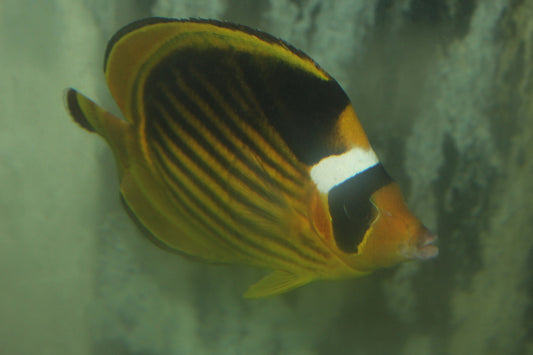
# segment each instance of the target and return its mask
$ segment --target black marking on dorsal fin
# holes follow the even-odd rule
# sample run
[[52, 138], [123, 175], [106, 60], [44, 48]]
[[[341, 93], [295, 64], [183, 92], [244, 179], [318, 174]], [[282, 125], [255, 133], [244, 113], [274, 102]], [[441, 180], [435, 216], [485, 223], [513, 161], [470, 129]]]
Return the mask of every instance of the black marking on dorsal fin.
[[[229, 50], [216, 47], [199, 48], [192, 45], [172, 53], [155, 65], [146, 82], [145, 93], [145, 107], [148, 108], [162, 97], [158, 86], [162, 85], [174, 89], [174, 98], [183, 105], [194, 105], [199, 107], [197, 103], [187, 103], [186, 94], [188, 92], [203, 100], [203, 105], [218, 113], [217, 117], [231, 125], [232, 120], [227, 111], [231, 111], [238, 119], [253, 127], [258, 133], [269, 136], [268, 127], [272, 127], [279, 135], [297, 159], [306, 166], [312, 166], [327, 156], [343, 153], [340, 149], [330, 144], [338, 117], [350, 103], [346, 94], [335, 80], [325, 80], [312, 72], [289, 64], [280, 58], [268, 55], [255, 55], [245, 50]], [[221, 95], [218, 101], [207, 87]], [[152, 114], [147, 113], [147, 121], [151, 122]], [[195, 107], [186, 107], [189, 111], [194, 112]], [[248, 104], [243, 105], [236, 97]], [[179, 76], [181, 84], [176, 83]], [[220, 102], [226, 102], [227, 108]], [[181, 117], [173, 117], [179, 121]]]
[[285, 41], [260, 30], [246, 26], [225, 21], [221, 21], [213, 19], [192, 18], [180, 19], [157, 17], [151, 17], [135, 21], [125, 26], [115, 33], [108, 42], [105, 53], [104, 60], [104, 73], [106, 70], [108, 57], [114, 45], [125, 35], [145, 26], [156, 24], [173, 22], [192, 23], [199, 23], [210, 24], [219, 27], [226, 28], [246, 33], [252, 35], [265, 42], [272, 44], [277, 44], [287, 49], [299, 57], [311, 62], [322, 72], [328, 77], [330, 77], [315, 61], [303, 52]]

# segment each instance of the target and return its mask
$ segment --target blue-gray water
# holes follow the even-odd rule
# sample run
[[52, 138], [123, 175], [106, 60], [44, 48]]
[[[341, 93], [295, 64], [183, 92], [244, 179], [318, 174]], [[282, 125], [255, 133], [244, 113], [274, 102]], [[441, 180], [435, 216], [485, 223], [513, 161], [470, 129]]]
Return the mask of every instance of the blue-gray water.
[[[97, 0], [3, 0], [0, 9], [0, 354], [505, 354], [533, 354], [533, 6], [533, 1], [313, 0], [212, 0], [159, 1]], [[287, 40], [311, 55], [345, 87], [374, 147], [387, 169], [400, 182], [412, 211], [440, 236], [440, 257], [427, 262], [406, 264], [360, 279], [312, 284], [277, 298], [254, 301], [241, 299], [241, 295], [263, 272], [238, 266], [221, 267], [196, 263], [157, 249], [139, 233], [119, 204], [117, 180], [111, 154], [99, 137], [86, 133], [70, 121], [61, 102], [64, 88], [73, 86], [110, 108], [113, 104], [103, 81], [102, 60], [107, 38], [131, 20], [154, 15], [178, 17], [214, 17], [257, 27]]]

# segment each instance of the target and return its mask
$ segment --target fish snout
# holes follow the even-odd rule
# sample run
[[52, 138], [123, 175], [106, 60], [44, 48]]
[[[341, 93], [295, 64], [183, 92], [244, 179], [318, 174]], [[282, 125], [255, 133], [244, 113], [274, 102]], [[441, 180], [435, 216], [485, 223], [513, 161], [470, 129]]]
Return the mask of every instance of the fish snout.
[[413, 260], [425, 260], [433, 258], [438, 256], [439, 250], [437, 245], [434, 244], [437, 242], [438, 237], [434, 234], [430, 232], [427, 228], [421, 227], [413, 237], [411, 238], [402, 254], [408, 259]]

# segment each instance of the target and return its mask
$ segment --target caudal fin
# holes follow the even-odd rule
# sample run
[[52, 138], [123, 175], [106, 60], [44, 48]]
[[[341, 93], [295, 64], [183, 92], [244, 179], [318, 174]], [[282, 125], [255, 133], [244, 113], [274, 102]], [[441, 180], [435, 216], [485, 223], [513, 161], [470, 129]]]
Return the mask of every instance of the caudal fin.
[[128, 159], [128, 141], [130, 141], [132, 136], [131, 124], [121, 119], [104, 109], [88, 98], [74, 89], [70, 88], [66, 90], [65, 99], [67, 108], [73, 120], [86, 130], [90, 132], [96, 132], [105, 139], [113, 151], [117, 160], [120, 172], [127, 163]]
[[70, 88], [66, 90], [65, 99], [67, 108], [71, 116], [75, 122], [88, 131], [98, 133], [111, 144], [117, 134], [122, 135], [124, 129], [128, 124], [126, 121], [122, 120], [101, 107], [91, 100], [73, 88]]
[[65, 96], [67, 108], [73, 120], [77, 123], [83, 128], [91, 132], [95, 132], [96, 131], [89, 119], [86, 113], [87, 110], [90, 110], [91, 106], [96, 106], [96, 104], [81, 94], [73, 88], [69, 88], [66, 92]]

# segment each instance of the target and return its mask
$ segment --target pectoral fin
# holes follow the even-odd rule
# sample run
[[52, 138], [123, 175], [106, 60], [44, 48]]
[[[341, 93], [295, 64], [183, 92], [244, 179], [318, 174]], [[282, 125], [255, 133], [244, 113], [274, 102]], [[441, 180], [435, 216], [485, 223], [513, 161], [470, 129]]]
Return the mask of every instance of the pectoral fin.
[[289, 291], [293, 289], [304, 285], [311, 281], [311, 279], [306, 277], [302, 277], [289, 272], [277, 270], [263, 278], [258, 282], [249, 287], [249, 288], [244, 295], [245, 298], [260, 298], [278, 295]]

